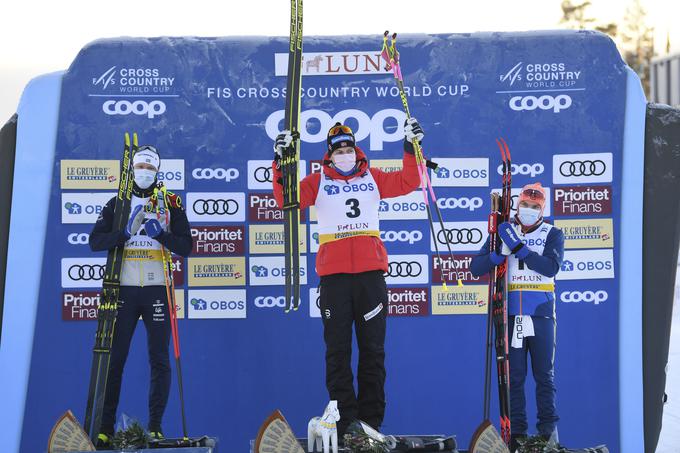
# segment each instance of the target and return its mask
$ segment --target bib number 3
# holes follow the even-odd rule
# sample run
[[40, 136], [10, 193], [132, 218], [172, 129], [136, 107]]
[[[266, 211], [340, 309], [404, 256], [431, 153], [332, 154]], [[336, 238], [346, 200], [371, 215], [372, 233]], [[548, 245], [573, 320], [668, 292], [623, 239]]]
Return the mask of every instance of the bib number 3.
[[347, 217], [352, 218], [356, 218], [360, 216], [361, 212], [359, 208], [359, 200], [352, 198], [347, 200], [345, 204], [349, 207], [349, 211], [346, 212]]

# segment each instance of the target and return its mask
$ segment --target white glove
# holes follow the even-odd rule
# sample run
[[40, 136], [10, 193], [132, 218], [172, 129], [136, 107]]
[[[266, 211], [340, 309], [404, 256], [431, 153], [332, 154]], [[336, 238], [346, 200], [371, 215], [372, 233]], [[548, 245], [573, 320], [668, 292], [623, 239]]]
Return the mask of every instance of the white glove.
[[422, 142], [424, 137], [424, 133], [422, 128], [414, 117], [407, 119], [404, 128], [404, 133], [406, 138], [408, 142], [413, 143], [414, 137], [418, 142]]
[[276, 155], [275, 159], [278, 158], [278, 159], [282, 158], [283, 151], [291, 146], [293, 140], [293, 136], [289, 130], [285, 130], [278, 134], [275, 140], [274, 149]]

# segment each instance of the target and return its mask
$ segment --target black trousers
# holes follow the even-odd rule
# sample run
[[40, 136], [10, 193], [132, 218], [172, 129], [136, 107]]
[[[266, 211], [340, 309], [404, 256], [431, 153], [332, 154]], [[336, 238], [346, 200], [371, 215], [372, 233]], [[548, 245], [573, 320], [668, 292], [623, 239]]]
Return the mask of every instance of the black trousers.
[[101, 433], [113, 433], [121, 388], [122, 376], [134, 331], [141, 315], [147, 334], [147, 343], [150, 367], [149, 412], [149, 421], [148, 426], [150, 431], [160, 431], [162, 418], [166, 407], [171, 383], [171, 371], [169, 357], [169, 346], [171, 335], [170, 317], [168, 311], [167, 295], [165, 286], [152, 286], [142, 287], [122, 286], [120, 290], [118, 309], [113, 339], [102, 420]]
[[[331, 400], [337, 400], [341, 418], [338, 424], [338, 433], [341, 437], [353, 419], [361, 419], [376, 429], [380, 428], [384, 417], [385, 405], [384, 383], [386, 375], [384, 363], [385, 357], [384, 345], [386, 332], [387, 292], [383, 271], [371, 271], [358, 274], [335, 274], [321, 277], [320, 290], [320, 307], [324, 328], [324, 338], [326, 346], [326, 384]], [[359, 354], [357, 375], [358, 393], [355, 393], [351, 364], [352, 342], [352, 327], [353, 323], [356, 331]]]

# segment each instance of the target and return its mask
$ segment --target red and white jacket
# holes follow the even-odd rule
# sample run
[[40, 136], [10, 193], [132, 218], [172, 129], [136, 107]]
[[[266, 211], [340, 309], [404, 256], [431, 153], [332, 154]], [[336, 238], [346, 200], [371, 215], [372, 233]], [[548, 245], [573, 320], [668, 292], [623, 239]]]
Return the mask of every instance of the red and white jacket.
[[[316, 260], [316, 270], [319, 276], [341, 273], [358, 273], [376, 270], [388, 271], [388, 256], [382, 240], [378, 237], [370, 235], [359, 235], [320, 244]], [[414, 155], [405, 152], [403, 158], [403, 170], [388, 173], [376, 168], [370, 168], [365, 153], [356, 146], [356, 156], [359, 170], [351, 176], [343, 176], [331, 167], [328, 153], [324, 156], [323, 175], [335, 181], [342, 181], [349, 184], [369, 172], [377, 185], [380, 199], [391, 198], [408, 194], [420, 186], [420, 179]], [[322, 177], [321, 172], [307, 175], [300, 183], [300, 210], [316, 204]], [[273, 193], [279, 207], [283, 207], [282, 173], [273, 163]], [[338, 194], [339, 197], [352, 198], [351, 192], [347, 194]], [[379, 210], [379, 202], [369, 208]]]

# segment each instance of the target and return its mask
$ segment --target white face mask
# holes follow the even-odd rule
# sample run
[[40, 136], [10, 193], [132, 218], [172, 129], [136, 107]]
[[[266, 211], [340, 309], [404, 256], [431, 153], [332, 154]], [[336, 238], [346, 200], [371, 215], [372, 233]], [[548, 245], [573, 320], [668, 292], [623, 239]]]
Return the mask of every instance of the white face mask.
[[334, 154], [332, 158], [335, 167], [344, 172], [349, 172], [355, 167], [356, 163], [356, 153], [350, 153], [348, 154]]
[[147, 169], [134, 169], [134, 180], [137, 186], [141, 189], [146, 189], [150, 187], [153, 183], [156, 177], [156, 171]]
[[541, 215], [541, 209], [536, 209], [525, 207], [518, 207], [518, 218], [521, 223], [526, 227], [534, 225], [539, 219]]

